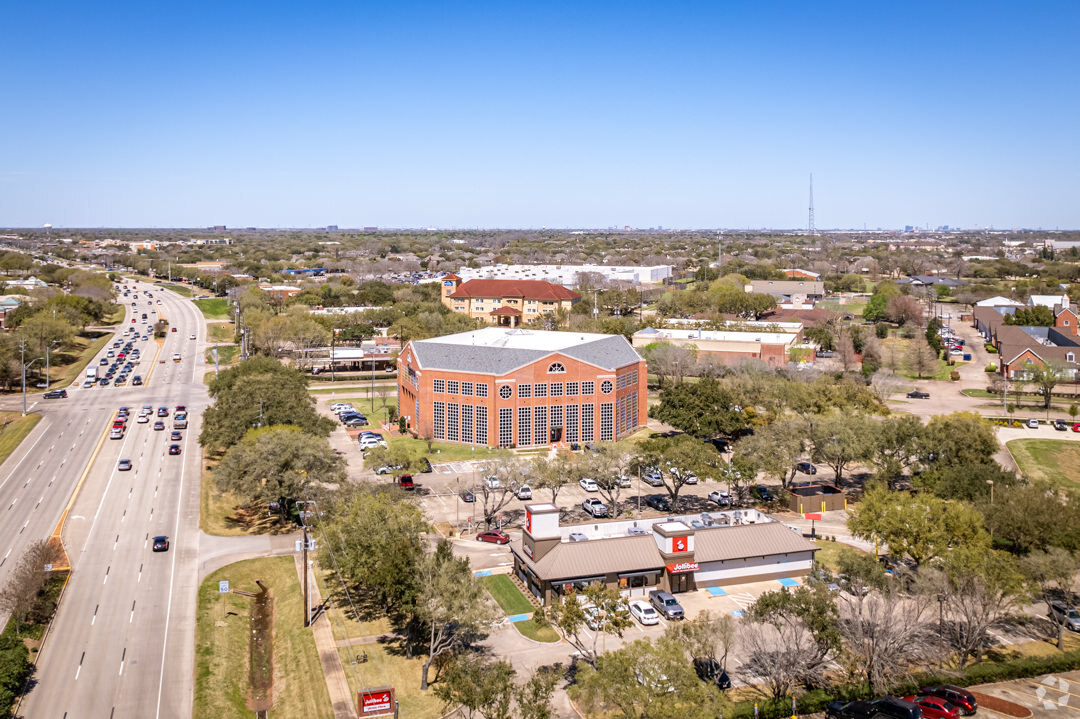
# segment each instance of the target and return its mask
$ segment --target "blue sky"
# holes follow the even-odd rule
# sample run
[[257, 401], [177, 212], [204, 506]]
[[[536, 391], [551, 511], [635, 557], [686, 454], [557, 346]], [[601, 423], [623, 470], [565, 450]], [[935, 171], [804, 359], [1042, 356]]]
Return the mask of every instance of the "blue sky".
[[971, 226], [1080, 228], [1080, 55], [1074, 49], [1080, 2], [424, 2], [80, 3], [43, 1], [0, 5], [5, 38], [0, 78], [0, 226], [92, 226], [429, 227], [805, 227], [809, 176], [814, 172], [817, 227]]

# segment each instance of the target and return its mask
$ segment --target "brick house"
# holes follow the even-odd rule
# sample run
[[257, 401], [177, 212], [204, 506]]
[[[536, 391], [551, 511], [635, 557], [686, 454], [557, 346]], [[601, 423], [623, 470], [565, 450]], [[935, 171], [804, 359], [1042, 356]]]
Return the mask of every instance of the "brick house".
[[1015, 308], [1010, 306], [991, 306], [975, 307], [973, 314], [973, 324], [985, 341], [996, 349], [999, 355], [998, 372], [1011, 379], [1024, 379], [1030, 375], [1030, 366], [1051, 361], [1062, 366], [1069, 381], [1075, 380], [1077, 372], [1080, 368], [1080, 336], [1077, 313], [1067, 305], [1058, 304], [1053, 307], [1055, 325], [1048, 327], [1009, 325], [1004, 320]]
[[441, 302], [453, 311], [499, 326], [512, 328], [545, 315], [551, 315], [561, 310], [568, 314], [574, 303], [581, 299], [581, 295], [563, 286], [540, 280], [490, 279], [474, 279], [463, 282], [458, 275], [448, 274], [442, 278]]
[[728, 365], [733, 365], [745, 360], [760, 360], [770, 367], [784, 368], [789, 360], [789, 351], [799, 340], [798, 334], [761, 331], [753, 332], [705, 330], [701, 329], [664, 329], [646, 328], [635, 333], [632, 338], [633, 347], [640, 349], [650, 344], [661, 342], [683, 347], [692, 346], [697, 350], [699, 358], [712, 357]]
[[482, 446], [519, 447], [544, 446], [566, 442], [608, 441], [623, 438], [647, 423], [646, 363], [623, 336], [489, 327], [469, 332], [409, 342], [398, 356], [398, 408], [413, 435]]

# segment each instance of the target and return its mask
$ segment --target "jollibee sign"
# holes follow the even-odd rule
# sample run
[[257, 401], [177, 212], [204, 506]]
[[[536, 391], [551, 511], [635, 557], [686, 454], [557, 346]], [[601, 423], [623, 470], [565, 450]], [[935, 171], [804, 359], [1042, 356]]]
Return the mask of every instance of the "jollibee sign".
[[669, 573], [683, 573], [697, 571], [699, 568], [699, 564], [695, 562], [683, 562], [681, 563], [665, 565]]
[[684, 536], [679, 536], [672, 539], [673, 552], [683, 552], [688, 551], [688, 539]]
[[378, 716], [393, 713], [394, 709], [394, 687], [380, 687], [358, 691], [358, 706], [360, 718]]

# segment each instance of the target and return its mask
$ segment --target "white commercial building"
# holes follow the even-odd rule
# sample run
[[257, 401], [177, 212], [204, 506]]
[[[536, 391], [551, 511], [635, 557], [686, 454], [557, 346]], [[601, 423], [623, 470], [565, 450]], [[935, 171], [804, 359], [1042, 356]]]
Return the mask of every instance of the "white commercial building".
[[494, 265], [477, 268], [462, 267], [456, 274], [464, 281], [472, 279], [507, 279], [540, 280], [569, 287], [577, 287], [580, 273], [596, 273], [608, 282], [624, 282], [635, 285], [661, 283], [672, 276], [672, 265], [640, 266], [624, 266], [585, 264], [583, 265]]

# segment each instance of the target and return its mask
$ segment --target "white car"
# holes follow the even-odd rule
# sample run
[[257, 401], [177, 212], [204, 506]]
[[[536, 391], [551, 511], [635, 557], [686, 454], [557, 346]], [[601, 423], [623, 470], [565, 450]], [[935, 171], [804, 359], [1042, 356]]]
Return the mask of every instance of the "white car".
[[647, 602], [643, 600], [635, 600], [630, 603], [630, 614], [643, 625], [655, 625], [659, 623], [660, 618], [658, 612]]
[[137, 423], [149, 423], [149, 415], [140, 413], [137, 419]]
[[189, 335], [189, 339], [191, 340], [195, 340], [196, 339], [196, 335], [193, 333]]
[[616, 483], [619, 488], [630, 488], [632, 485], [632, 481], [630, 477], [625, 475], [621, 475], [616, 478]]
[[373, 449], [380, 446], [387, 447], [387, 443], [383, 440], [368, 436], [359, 438], [359, 445], [361, 450]]
[[594, 479], [588, 478], [583, 478], [579, 480], [579, 486], [583, 489], [588, 492], [598, 492], [598, 486]]
[[726, 491], [716, 490], [708, 494], [708, 499], [721, 506], [731, 506], [732, 500], [730, 493]]
[[493, 475], [485, 478], [484, 482], [488, 489], [500, 489], [500, 483], [498, 478]]

